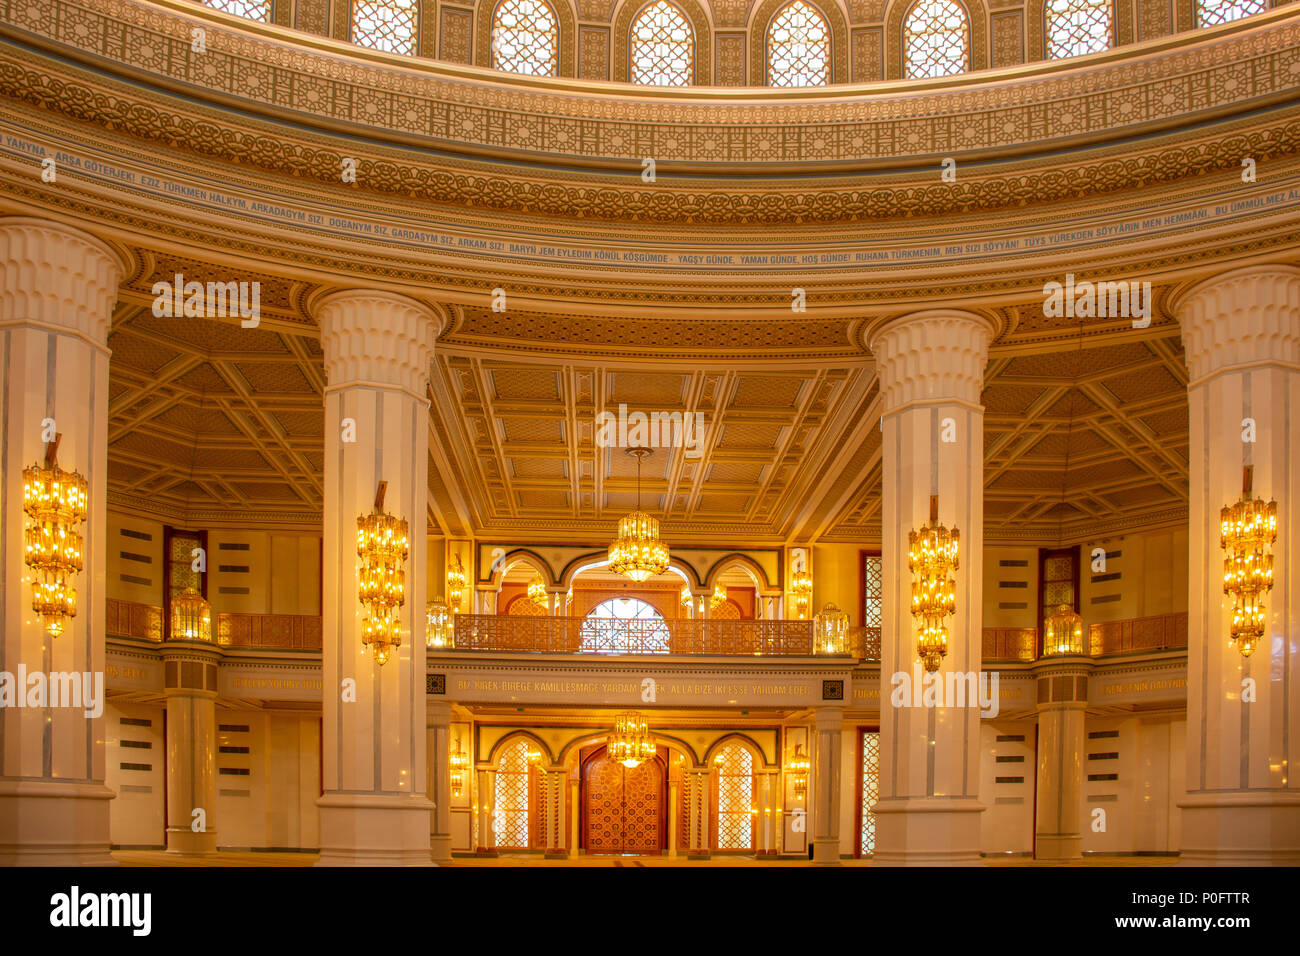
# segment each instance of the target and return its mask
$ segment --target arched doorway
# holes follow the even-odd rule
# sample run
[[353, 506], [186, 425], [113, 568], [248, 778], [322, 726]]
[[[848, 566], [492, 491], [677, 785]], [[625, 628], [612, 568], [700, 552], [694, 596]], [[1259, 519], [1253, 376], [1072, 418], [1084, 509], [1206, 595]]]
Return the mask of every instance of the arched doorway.
[[588, 854], [618, 854], [657, 855], [667, 847], [667, 767], [660, 754], [632, 769], [608, 758], [605, 746], [600, 745], [583, 754], [581, 763], [582, 845]]

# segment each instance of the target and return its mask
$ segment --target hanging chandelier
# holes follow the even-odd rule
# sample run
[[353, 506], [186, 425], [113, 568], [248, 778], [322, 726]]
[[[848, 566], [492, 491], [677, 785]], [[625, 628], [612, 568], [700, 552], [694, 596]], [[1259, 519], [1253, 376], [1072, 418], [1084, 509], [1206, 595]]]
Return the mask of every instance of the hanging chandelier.
[[404, 604], [405, 573], [403, 565], [408, 555], [408, 524], [382, 510], [388, 482], [378, 482], [373, 513], [358, 517], [357, 552], [362, 561], [359, 576], [358, 597], [367, 612], [362, 624], [362, 644], [371, 645], [375, 662], [382, 666], [389, 658], [393, 648], [400, 646], [400, 619], [396, 609]]
[[537, 577], [527, 586], [527, 595], [533, 603], [543, 608], [549, 608], [549, 596], [545, 584], [541, 578]]
[[453, 614], [458, 612], [462, 604], [465, 594], [467, 582], [466, 573], [458, 555], [453, 555], [447, 573], [447, 597], [450, 609]]
[[458, 740], [455, 752], [449, 753], [449, 760], [450, 770], [449, 779], [453, 796], [458, 797], [462, 795], [465, 783], [465, 774], [468, 764], [468, 759]]
[[727, 599], [727, 589], [723, 584], [719, 583], [715, 587], [710, 599], [710, 608], [716, 609], [726, 603]]
[[682, 606], [689, 607], [693, 607], [693, 597], [690, 590], [689, 585], [683, 585], [680, 594], [680, 602]]
[[955, 582], [949, 574], [958, 569], [959, 533], [956, 528], [950, 530], [938, 523], [938, 495], [930, 497], [930, 519], [928, 525], [918, 531], [909, 531], [909, 569], [913, 575], [911, 614], [920, 622], [917, 650], [927, 672], [937, 671], [947, 651], [947, 631], [943, 621], [956, 611]]
[[65, 629], [70, 618], [76, 615], [76, 592], [72, 576], [83, 569], [83, 545], [81, 536], [75, 528], [87, 518], [88, 485], [84, 477], [76, 472], [66, 472], [57, 466], [57, 449], [62, 436], [56, 435], [46, 446], [44, 465], [34, 465], [23, 470], [23, 510], [28, 519], [24, 534], [24, 563], [34, 571], [32, 609], [43, 619], [45, 632], [51, 638], [58, 637]]
[[848, 630], [848, 614], [832, 603], [828, 603], [814, 618], [813, 630], [814, 636], [814, 653], [819, 654], [833, 655], [846, 653], [846, 641]]
[[1233, 612], [1229, 638], [1244, 657], [1249, 657], [1265, 633], [1266, 621], [1263, 597], [1272, 587], [1272, 556], [1268, 549], [1276, 541], [1277, 505], [1275, 499], [1266, 503], [1252, 496], [1253, 466], [1243, 468], [1243, 495], [1234, 505], [1221, 509], [1221, 547], [1225, 550], [1223, 591], [1233, 597]]
[[656, 747], [648, 732], [647, 720], [638, 712], [626, 712], [616, 715], [614, 730], [607, 740], [607, 753], [610, 758], [630, 769], [655, 756]]
[[803, 570], [798, 570], [792, 575], [791, 584], [791, 589], [793, 601], [793, 608], [796, 618], [801, 620], [806, 618], [809, 610], [813, 587], [812, 575]]
[[802, 753], [802, 744], [795, 744], [794, 754], [787, 764], [787, 772], [791, 774], [793, 788], [796, 798], [802, 800], [806, 794], [808, 785], [809, 773], [811, 765], [807, 756]]
[[446, 604], [439, 601], [428, 603], [426, 607], [426, 647], [431, 649], [438, 648], [448, 648], [454, 646], [453, 625], [453, 618], [449, 609]]
[[1084, 643], [1083, 618], [1071, 604], [1060, 604], [1044, 619], [1043, 656], [1071, 655], [1081, 655], [1085, 653]]
[[197, 590], [191, 587], [186, 589], [171, 602], [171, 617], [170, 640], [212, 641], [211, 618], [211, 606]]
[[610, 545], [608, 551], [608, 563], [612, 570], [637, 582], [642, 582], [665, 571], [669, 564], [669, 550], [659, 539], [659, 520], [640, 510], [640, 475], [642, 459], [654, 453], [648, 447], [627, 448], [627, 453], [637, 459], [637, 509], [619, 520], [618, 537]]

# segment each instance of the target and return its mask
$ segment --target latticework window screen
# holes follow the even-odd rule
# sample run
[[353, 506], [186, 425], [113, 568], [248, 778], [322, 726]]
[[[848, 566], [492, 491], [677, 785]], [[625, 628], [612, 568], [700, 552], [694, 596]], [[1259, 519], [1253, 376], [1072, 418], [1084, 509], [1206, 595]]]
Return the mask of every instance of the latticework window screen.
[[728, 744], [717, 753], [721, 759], [715, 762], [718, 802], [716, 843], [719, 850], [747, 850], [753, 848], [752, 828], [753, 778], [753, 755], [744, 747], [738, 744]]
[[271, 4], [270, 0], [201, 0], [206, 5], [226, 13], [252, 20], [263, 22], [270, 22]]
[[418, 17], [417, 6], [419, 0], [352, 0], [351, 38], [353, 43], [382, 51], [406, 55], [415, 55]]
[[499, 70], [521, 74], [540, 76], [555, 76], [557, 72], [558, 54], [558, 39], [557, 22], [553, 9], [543, 0], [504, 0], [497, 7], [493, 22], [491, 46], [492, 66]]
[[876, 830], [876, 822], [872, 808], [878, 800], [879, 756], [879, 733], [875, 731], [863, 731], [861, 737], [861, 752], [862, 756], [861, 775], [862, 780], [860, 817], [861, 821], [860, 838], [860, 855], [866, 856], [874, 854]]
[[868, 643], [873, 641], [872, 646], [878, 647], [883, 621], [883, 567], [881, 555], [875, 554], [865, 554], [863, 558], [862, 580], [863, 584], [863, 626], [867, 631]]
[[518, 739], [506, 746], [499, 757], [497, 768], [495, 790], [496, 813], [494, 823], [496, 847], [506, 849], [528, 849], [530, 844], [529, 835], [529, 814], [530, 768], [528, 760], [528, 744], [524, 739]]
[[830, 32], [827, 23], [815, 9], [801, 0], [796, 0], [779, 12], [770, 25], [767, 40], [768, 85], [775, 87], [806, 87], [827, 85], [830, 81]]
[[665, 0], [659, 0], [644, 9], [634, 23], [631, 30], [631, 81], [636, 84], [654, 86], [686, 86], [691, 84], [693, 76], [694, 32], [681, 10]]
[[1111, 44], [1111, 0], [1048, 0], [1045, 8], [1047, 49], [1047, 59], [1061, 59], [1107, 50]]
[[969, 19], [964, 8], [954, 0], [917, 0], [907, 14], [903, 29], [904, 69], [906, 78], [923, 78], [949, 76], [968, 70], [970, 41]]
[[1267, 0], [1197, 0], [1197, 26], [1205, 27], [1218, 25], [1263, 12], [1267, 9]]

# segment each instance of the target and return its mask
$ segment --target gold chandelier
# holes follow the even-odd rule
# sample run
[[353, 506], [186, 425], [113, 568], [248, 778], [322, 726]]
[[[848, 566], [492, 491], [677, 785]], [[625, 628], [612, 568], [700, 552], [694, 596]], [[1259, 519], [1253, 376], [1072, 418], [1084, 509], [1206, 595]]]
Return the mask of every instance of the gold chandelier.
[[527, 596], [531, 599], [533, 603], [543, 608], [549, 608], [549, 598], [545, 584], [541, 578], [537, 577], [527, 586]]
[[453, 614], [458, 612], [462, 604], [465, 594], [467, 582], [467, 577], [458, 555], [453, 555], [447, 573], [447, 597], [450, 609]]
[[403, 565], [408, 555], [408, 526], [405, 520], [397, 518], [382, 509], [388, 482], [380, 481], [377, 487], [373, 513], [358, 517], [357, 553], [361, 560], [358, 595], [367, 612], [362, 625], [362, 644], [371, 645], [375, 662], [382, 666], [389, 658], [393, 648], [400, 646], [400, 619], [395, 609], [404, 605], [405, 574]]
[[212, 641], [211, 618], [211, 606], [197, 590], [191, 587], [186, 589], [171, 602], [171, 621], [170, 638], [173, 640]]
[[46, 634], [53, 639], [63, 633], [69, 619], [76, 616], [76, 590], [71, 577], [83, 568], [83, 540], [75, 528], [87, 518], [88, 486], [84, 477], [76, 472], [66, 472], [58, 467], [56, 459], [61, 435], [56, 435], [46, 446], [44, 465], [37, 464], [23, 470], [23, 510], [28, 519], [24, 535], [24, 562], [33, 572], [33, 610], [42, 617]]
[[909, 532], [909, 569], [913, 575], [911, 612], [921, 625], [917, 650], [927, 672], [937, 671], [947, 651], [947, 632], [944, 622], [947, 616], [956, 612], [955, 583], [949, 573], [958, 569], [959, 533], [956, 528], [950, 530], [938, 523], [938, 495], [930, 497], [930, 519], [927, 527]]
[[814, 653], [833, 655], [846, 653], [846, 641], [848, 629], [848, 614], [832, 603], [828, 603], [814, 618], [813, 630], [814, 634]]
[[693, 597], [690, 590], [689, 585], [683, 585], [680, 594], [680, 602], [682, 606], [689, 607], [693, 607]]
[[465, 774], [468, 764], [468, 759], [458, 740], [455, 752], [449, 753], [449, 760], [450, 770], [449, 779], [453, 796], [459, 797], [463, 793], [465, 782]]
[[806, 618], [809, 610], [813, 586], [812, 576], [804, 570], [794, 572], [791, 581], [791, 590], [793, 598], [793, 608], [796, 618], [801, 620]]
[[625, 712], [616, 716], [614, 730], [607, 740], [607, 753], [610, 758], [630, 769], [655, 756], [656, 747], [648, 732], [647, 720], [638, 712]]
[[445, 603], [438, 601], [427, 604], [426, 609], [426, 647], [432, 649], [448, 648], [454, 646], [453, 618], [449, 609]]
[[637, 509], [619, 520], [618, 537], [608, 548], [608, 563], [612, 570], [637, 582], [642, 582], [665, 571], [669, 564], [669, 550], [659, 539], [659, 520], [640, 510], [640, 475], [642, 459], [653, 453], [648, 447], [629, 448], [626, 453], [637, 458]]
[[727, 589], [723, 584], [719, 583], [715, 587], [710, 599], [710, 608], [716, 609], [726, 603], [727, 599]]
[[1221, 509], [1221, 546], [1227, 554], [1224, 563], [1224, 593], [1233, 596], [1233, 614], [1230, 629], [1230, 642], [1235, 644], [1243, 657], [1249, 657], [1265, 633], [1266, 621], [1263, 597], [1272, 587], [1272, 556], [1267, 550], [1276, 541], [1277, 505], [1275, 499], [1266, 503], [1252, 496], [1253, 466], [1243, 468], [1243, 495], [1234, 505]]
[[788, 762], [786, 771], [791, 774], [793, 788], [796, 798], [802, 800], [807, 792], [809, 772], [811, 767], [808, 757], [802, 753], [802, 745], [795, 744], [794, 754]]
[[1081, 655], [1085, 654], [1083, 624], [1083, 617], [1069, 604], [1060, 604], [1044, 619], [1043, 656], [1070, 655]]

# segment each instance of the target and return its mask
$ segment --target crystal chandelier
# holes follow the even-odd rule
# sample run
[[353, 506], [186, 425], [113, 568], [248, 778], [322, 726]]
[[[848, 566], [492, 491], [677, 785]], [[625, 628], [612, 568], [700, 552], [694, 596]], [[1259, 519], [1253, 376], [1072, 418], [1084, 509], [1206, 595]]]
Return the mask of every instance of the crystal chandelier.
[[846, 640], [848, 629], [848, 614], [830, 602], [814, 618], [813, 630], [814, 634], [814, 653], [833, 655], [846, 653]]
[[197, 590], [191, 587], [186, 589], [171, 602], [171, 617], [170, 640], [212, 641], [211, 618], [211, 606]]
[[449, 778], [453, 796], [459, 797], [463, 793], [465, 782], [465, 774], [468, 764], [468, 759], [458, 740], [455, 751], [449, 754], [450, 773]]
[[543, 608], [549, 608], [549, 598], [545, 584], [541, 578], [537, 577], [527, 586], [527, 594], [533, 603]]
[[1266, 621], [1263, 597], [1272, 587], [1272, 555], [1267, 552], [1276, 539], [1277, 505], [1275, 499], [1266, 503], [1252, 496], [1253, 466], [1243, 468], [1243, 495], [1234, 505], [1221, 509], [1221, 547], [1225, 550], [1223, 591], [1233, 597], [1233, 613], [1229, 636], [1243, 657], [1249, 657], [1265, 633]]
[[450, 611], [446, 604], [439, 601], [426, 604], [426, 648], [448, 648], [454, 646], [453, 627], [453, 619]]
[[806, 619], [809, 609], [813, 586], [812, 576], [804, 570], [798, 570], [792, 575], [791, 584], [791, 590], [793, 597], [793, 609], [797, 619]]
[[362, 644], [371, 645], [375, 661], [382, 666], [389, 658], [393, 648], [400, 646], [400, 618], [395, 609], [404, 605], [405, 574], [403, 565], [408, 555], [408, 523], [384, 511], [383, 506], [387, 483], [382, 481], [378, 483], [373, 513], [358, 517], [357, 554], [361, 559], [358, 596], [367, 613], [362, 625]]
[[680, 594], [680, 602], [682, 606], [689, 607], [693, 607], [693, 598], [688, 585], [683, 585]]
[[723, 584], [719, 583], [715, 587], [710, 599], [710, 608], [715, 609], [727, 602], [727, 589]]
[[956, 528], [950, 530], [938, 523], [938, 495], [930, 497], [930, 523], [919, 531], [914, 530], [909, 533], [909, 569], [913, 575], [911, 612], [921, 625], [917, 650], [927, 672], [937, 671], [947, 651], [947, 631], [943, 620], [956, 611], [955, 582], [949, 574], [958, 569], [959, 534]]
[[659, 520], [640, 510], [640, 482], [641, 460], [653, 453], [650, 448], [639, 447], [627, 449], [627, 453], [637, 458], [637, 509], [619, 520], [618, 537], [608, 548], [608, 563], [612, 570], [637, 582], [643, 582], [666, 570], [669, 564], [669, 550], [659, 539]]
[[1083, 618], [1070, 604], [1060, 604], [1044, 619], [1043, 656], [1070, 655], [1081, 655], [1085, 653], [1084, 643]]
[[614, 731], [607, 740], [607, 753], [610, 758], [630, 769], [655, 756], [656, 746], [649, 735], [646, 719], [638, 712], [626, 712], [616, 715]]
[[46, 634], [53, 639], [63, 633], [69, 619], [76, 615], [76, 590], [72, 583], [72, 576], [83, 569], [83, 540], [75, 528], [87, 518], [88, 484], [78, 472], [66, 472], [58, 467], [56, 459], [61, 435], [46, 445], [44, 465], [34, 465], [23, 470], [23, 510], [28, 519], [24, 534], [24, 563], [34, 571], [32, 609], [42, 617]]
[[458, 555], [453, 555], [447, 574], [447, 597], [450, 609], [453, 614], [458, 612], [462, 604], [466, 592], [467, 577]]
[[802, 753], [802, 745], [795, 744], [794, 754], [788, 762], [786, 771], [791, 774], [793, 788], [796, 798], [802, 800], [807, 792], [809, 772], [811, 767], [808, 757]]

